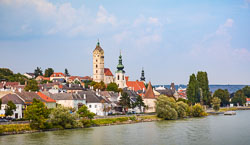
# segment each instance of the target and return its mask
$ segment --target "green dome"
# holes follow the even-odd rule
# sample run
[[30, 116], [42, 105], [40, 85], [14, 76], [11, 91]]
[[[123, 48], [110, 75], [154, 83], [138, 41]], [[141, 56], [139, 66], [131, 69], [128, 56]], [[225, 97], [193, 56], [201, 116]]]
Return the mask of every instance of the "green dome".
[[124, 65], [122, 63], [122, 58], [121, 53], [119, 57], [119, 62], [117, 66], [117, 72], [126, 72], [122, 69], [124, 69]]

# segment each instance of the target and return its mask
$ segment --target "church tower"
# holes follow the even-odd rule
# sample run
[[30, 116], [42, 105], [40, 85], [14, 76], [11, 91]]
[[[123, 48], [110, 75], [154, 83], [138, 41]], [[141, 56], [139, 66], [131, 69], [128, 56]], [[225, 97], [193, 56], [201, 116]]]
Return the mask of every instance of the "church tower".
[[141, 76], [140, 81], [143, 81], [145, 84], [145, 82], [144, 69], [142, 68]]
[[119, 61], [119, 62], [117, 66], [116, 77], [116, 83], [120, 89], [121, 87], [122, 89], [126, 87], [125, 72], [123, 69], [124, 69], [124, 67], [122, 63], [122, 56], [120, 52]]
[[96, 47], [93, 52], [93, 81], [98, 82], [104, 81], [104, 51], [100, 46], [99, 39], [96, 46]]

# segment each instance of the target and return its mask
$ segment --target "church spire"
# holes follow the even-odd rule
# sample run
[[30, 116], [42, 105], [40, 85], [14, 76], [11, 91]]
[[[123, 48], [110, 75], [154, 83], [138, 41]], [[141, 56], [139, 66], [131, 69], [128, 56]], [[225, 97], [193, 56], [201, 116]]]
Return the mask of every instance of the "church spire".
[[142, 67], [141, 77], [140, 80], [143, 81], [145, 81], [144, 70]]
[[122, 57], [121, 52], [120, 50], [119, 62], [117, 66], [117, 72], [126, 72], [122, 69], [124, 69], [124, 67], [122, 63]]

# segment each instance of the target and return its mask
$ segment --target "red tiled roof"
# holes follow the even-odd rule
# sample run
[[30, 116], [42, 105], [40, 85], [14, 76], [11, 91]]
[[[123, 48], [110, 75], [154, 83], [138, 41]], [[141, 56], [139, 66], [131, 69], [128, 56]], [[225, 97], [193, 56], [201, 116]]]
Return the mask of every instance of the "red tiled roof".
[[146, 88], [143, 82], [136, 80], [138, 81], [127, 81], [126, 83], [127, 87], [131, 89], [132, 90], [137, 91], [142, 90], [146, 90]]
[[41, 80], [46, 80], [50, 81], [50, 78], [49, 77], [39, 76], [35, 79], [37, 79], [41, 78]]
[[92, 80], [92, 78], [88, 76], [86, 76], [81, 79], [85, 80]]
[[78, 76], [71, 76], [67, 79], [74, 81], [77, 77], [80, 81], [80, 77]]
[[5, 86], [13, 86], [11, 87], [16, 86], [20, 85], [20, 83], [18, 82], [6, 82]]
[[104, 68], [104, 74], [107, 76], [113, 76], [113, 75], [109, 68]]
[[250, 98], [246, 98], [246, 101], [250, 101]]
[[46, 102], [53, 102], [51, 103], [56, 102], [55, 100], [51, 98], [40, 92], [36, 93]]
[[63, 73], [59, 72], [58, 73], [54, 73], [49, 77], [65, 77], [65, 75]]

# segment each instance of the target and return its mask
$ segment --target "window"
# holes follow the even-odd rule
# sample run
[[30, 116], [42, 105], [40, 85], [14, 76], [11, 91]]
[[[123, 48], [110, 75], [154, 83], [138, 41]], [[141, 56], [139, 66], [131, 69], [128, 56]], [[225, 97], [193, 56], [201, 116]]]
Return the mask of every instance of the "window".
[[96, 61], [97, 62], [98, 62], [97, 58]]
[[97, 108], [97, 105], [95, 105], [95, 108]]
[[96, 73], [98, 73], [98, 70], [96, 70]]
[[91, 105], [89, 105], [89, 108], [91, 108]]
[[124, 79], [124, 74], [123, 76], [123, 81]]
[[96, 68], [98, 68], [98, 65], [96, 65]]
[[117, 79], [118, 81], [119, 79], [119, 74]]

